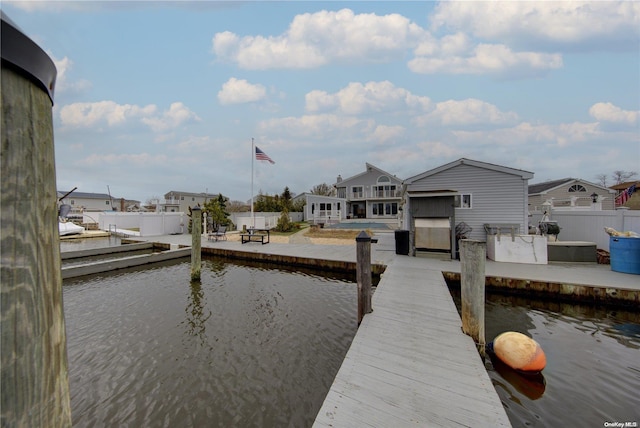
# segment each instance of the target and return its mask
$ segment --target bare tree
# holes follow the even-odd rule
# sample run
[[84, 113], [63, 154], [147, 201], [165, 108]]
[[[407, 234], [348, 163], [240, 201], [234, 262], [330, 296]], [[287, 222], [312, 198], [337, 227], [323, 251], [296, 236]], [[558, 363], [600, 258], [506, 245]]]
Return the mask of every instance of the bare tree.
[[[610, 176], [613, 181], [614, 185], [620, 184], [628, 181], [638, 175], [638, 173], [634, 171], [630, 171], [616, 170]], [[600, 173], [595, 176], [597, 180], [597, 184], [598, 184], [604, 187], [609, 187], [608, 184], [609, 175]]]
[[608, 187], [607, 184], [608, 177], [607, 174], [598, 174], [594, 177], [597, 179], [597, 184], [603, 187]]
[[322, 183], [317, 185], [316, 185], [310, 190], [311, 194], [325, 196], [332, 196], [333, 190], [331, 186], [326, 183]]
[[636, 176], [637, 176], [637, 172], [633, 171], [614, 170], [616, 171], [613, 171], [613, 177], [615, 184], [619, 184], [623, 183]]

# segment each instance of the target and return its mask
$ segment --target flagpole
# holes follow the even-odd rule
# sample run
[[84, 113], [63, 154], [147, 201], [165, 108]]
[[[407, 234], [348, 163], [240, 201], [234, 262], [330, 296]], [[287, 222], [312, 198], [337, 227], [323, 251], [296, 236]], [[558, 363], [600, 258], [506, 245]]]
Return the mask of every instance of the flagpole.
[[254, 162], [255, 154], [254, 143], [254, 139], [252, 136], [251, 140], [252, 144], [251, 145], [251, 210], [252, 228], [255, 228], [254, 207], [254, 193], [253, 189], [254, 175]]

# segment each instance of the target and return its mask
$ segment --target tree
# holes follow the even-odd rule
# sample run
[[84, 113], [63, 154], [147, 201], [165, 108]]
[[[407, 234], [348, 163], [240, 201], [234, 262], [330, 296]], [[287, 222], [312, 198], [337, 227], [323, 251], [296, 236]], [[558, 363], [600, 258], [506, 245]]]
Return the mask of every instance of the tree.
[[288, 210], [284, 209], [283, 209], [279, 218], [276, 226], [275, 229], [280, 232], [288, 232], [294, 229], [294, 224], [290, 219]]
[[614, 172], [613, 170], [613, 177], [615, 184], [619, 184], [623, 183], [636, 176], [638, 172], [632, 171], [615, 170]]
[[326, 183], [322, 183], [317, 185], [316, 185], [310, 190], [311, 194], [325, 196], [332, 196], [333, 190], [331, 186]]
[[283, 192], [280, 197], [283, 212], [286, 208], [287, 211], [291, 211], [293, 205], [292, 200], [292, 196], [290, 190], [288, 186], [284, 188]]
[[[613, 181], [614, 185], [620, 184], [628, 181], [638, 175], [638, 172], [633, 171], [614, 170], [611, 176]], [[607, 174], [601, 174], [603, 173], [595, 175], [598, 184], [604, 187], [609, 187], [607, 182], [608, 178]]]
[[229, 199], [221, 194], [219, 194], [217, 198], [211, 199], [205, 203], [204, 210], [207, 214], [208, 221], [213, 225], [213, 229], [216, 230], [220, 226], [227, 226], [230, 222], [229, 218], [229, 214], [226, 209], [226, 205]]

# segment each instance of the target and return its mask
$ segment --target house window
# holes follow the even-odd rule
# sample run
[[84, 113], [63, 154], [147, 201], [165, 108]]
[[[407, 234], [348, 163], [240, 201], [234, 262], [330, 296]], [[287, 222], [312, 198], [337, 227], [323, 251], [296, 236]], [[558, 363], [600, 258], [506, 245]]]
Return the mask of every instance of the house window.
[[585, 187], [581, 185], [577, 184], [573, 184], [575, 185], [570, 186], [568, 190], [568, 192], [585, 192], [587, 191]]
[[467, 209], [471, 209], [472, 207], [472, 199], [471, 194], [463, 194], [459, 195], [454, 196], [454, 207], [456, 208]]
[[382, 216], [386, 215], [388, 216], [392, 215], [396, 215], [398, 211], [398, 204], [394, 202], [388, 202], [386, 203], [376, 203], [372, 204], [372, 214], [375, 216]]
[[184, 200], [184, 197], [182, 195], [181, 200]]
[[355, 198], [361, 198], [364, 196], [363, 193], [363, 186], [353, 186], [352, 189], [352, 196]]
[[109, 199], [108, 201], [107, 199], [105, 202], [106, 205], [109, 205], [110, 203]]
[[71, 205], [75, 205], [75, 200], [71, 200], [70, 203]]

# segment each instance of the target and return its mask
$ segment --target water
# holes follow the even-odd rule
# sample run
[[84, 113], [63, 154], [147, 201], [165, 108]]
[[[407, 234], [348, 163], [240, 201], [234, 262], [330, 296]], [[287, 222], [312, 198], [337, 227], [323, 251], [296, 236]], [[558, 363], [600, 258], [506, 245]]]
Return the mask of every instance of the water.
[[60, 241], [60, 248], [61, 252], [65, 252], [76, 251], [100, 248], [116, 247], [121, 245], [121, 237], [111, 236], [110, 237], [81, 239], [64, 239]]
[[190, 283], [190, 263], [176, 261], [142, 270], [138, 269], [64, 282], [63, 290], [67, 328], [72, 415], [75, 427], [172, 427], [181, 426], [304, 427], [312, 424], [356, 332], [357, 288], [348, 277], [323, 277], [310, 273], [204, 259], [201, 282]]
[[[603, 427], [606, 422], [640, 422], [640, 312], [558, 303], [492, 294], [486, 296], [485, 335], [488, 342], [504, 331], [518, 331], [528, 335], [540, 343], [547, 357], [547, 365], [541, 376], [525, 376], [515, 372], [494, 359], [487, 359], [486, 364], [488, 372], [514, 427], [583, 426]], [[459, 305], [459, 289], [451, 288], [457, 305]]]

